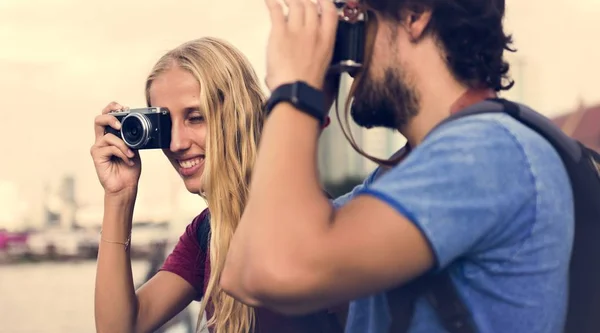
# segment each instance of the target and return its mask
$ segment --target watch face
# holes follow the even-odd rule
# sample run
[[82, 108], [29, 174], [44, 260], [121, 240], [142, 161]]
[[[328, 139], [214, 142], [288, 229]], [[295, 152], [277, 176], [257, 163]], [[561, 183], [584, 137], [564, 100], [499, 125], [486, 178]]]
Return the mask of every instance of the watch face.
[[325, 103], [325, 98], [323, 92], [312, 87], [305, 83], [301, 82], [294, 83], [298, 86], [296, 90], [297, 92], [296, 97], [299, 103], [304, 107], [309, 108], [312, 113], [317, 116], [322, 120], [327, 112], [324, 107]]

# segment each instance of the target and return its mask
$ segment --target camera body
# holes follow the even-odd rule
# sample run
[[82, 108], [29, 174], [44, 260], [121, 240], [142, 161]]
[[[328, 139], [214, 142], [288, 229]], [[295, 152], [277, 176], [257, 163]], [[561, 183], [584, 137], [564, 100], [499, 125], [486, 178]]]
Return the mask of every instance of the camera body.
[[135, 150], [150, 149], [164, 149], [169, 148], [171, 140], [171, 130], [172, 124], [170, 114], [167, 108], [150, 107], [148, 108], [141, 108], [109, 113], [118, 119], [121, 124], [121, 130], [116, 130], [109, 126], [105, 127], [105, 133], [111, 133], [122, 139], [128, 147]]
[[358, 0], [333, 0], [338, 12], [339, 21], [337, 30], [333, 55], [329, 71], [335, 73], [342, 73], [346, 72], [353, 76], [362, 68], [364, 59], [366, 34], [367, 14], [363, 7], [360, 5]]

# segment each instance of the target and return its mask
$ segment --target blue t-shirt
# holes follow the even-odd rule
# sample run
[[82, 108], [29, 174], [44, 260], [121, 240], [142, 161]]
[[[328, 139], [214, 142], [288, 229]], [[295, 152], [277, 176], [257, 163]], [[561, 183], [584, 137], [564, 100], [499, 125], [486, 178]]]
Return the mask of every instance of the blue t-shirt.
[[[358, 195], [369, 195], [384, 201], [415, 224], [430, 243], [435, 256], [437, 270], [448, 268], [459, 294], [470, 311], [480, 333], [560, 333], [565, 319], [568, 281], [568, 267], [573, 237], [574, 213], [572, 193], [568, 176], [559, 156], [550, 144], [536, 133], [505, 114], [486, 114], [463, 118], [444, 125], [431, 134], [401, 163], [376, 180], [372, 175], [350, 193], [335, 200], [334, 205], [339, 207]], [[384, 292], [351, 302], [346, 333], [389, 333], [390, 315]], [[409, 333], [445, 333], [436, 314], [425, 299], [418, 299]]]

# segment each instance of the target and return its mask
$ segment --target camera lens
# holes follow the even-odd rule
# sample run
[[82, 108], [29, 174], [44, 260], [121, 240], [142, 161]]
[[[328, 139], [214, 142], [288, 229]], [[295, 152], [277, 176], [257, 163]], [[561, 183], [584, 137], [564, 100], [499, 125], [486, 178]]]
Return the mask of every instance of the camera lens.
[[149, 140], [150, 136], [150, 130], [151, 124], [149, 119], [144, 115], [140, 113], [131, 113], [125, 117], [122, 121], [121, 135], [124, 141], [129, 147], [133, 149], [137, 149], [141, 148], [146, 145]]

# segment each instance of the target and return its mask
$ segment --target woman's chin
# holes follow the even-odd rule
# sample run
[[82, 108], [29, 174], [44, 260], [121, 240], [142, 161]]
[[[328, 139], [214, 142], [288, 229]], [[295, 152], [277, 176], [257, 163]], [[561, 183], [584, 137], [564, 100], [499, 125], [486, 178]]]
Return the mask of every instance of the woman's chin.
[[184, 181], [184, 183], [187, 190], [187, 191], [193, 194], [201, 194], [202, 192], [202, 183], [200, 180], [196, 179], [188, 179]]

